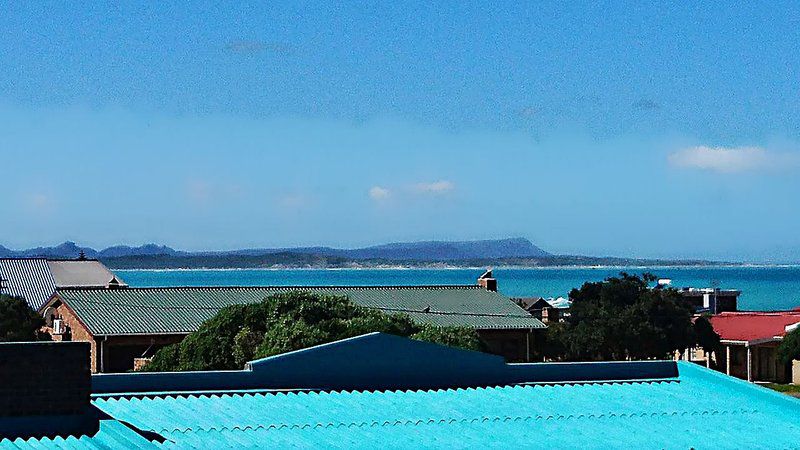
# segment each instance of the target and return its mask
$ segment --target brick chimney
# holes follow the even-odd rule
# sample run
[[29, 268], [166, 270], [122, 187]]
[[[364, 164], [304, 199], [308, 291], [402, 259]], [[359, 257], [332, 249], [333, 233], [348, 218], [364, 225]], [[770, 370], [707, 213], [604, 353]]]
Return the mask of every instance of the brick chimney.
[[498, 288], [497, 281], [493, 276], [491, 267], [487, 271], [478, 278], [477, 283], [480, 286], [489, 291], [497, 292]]

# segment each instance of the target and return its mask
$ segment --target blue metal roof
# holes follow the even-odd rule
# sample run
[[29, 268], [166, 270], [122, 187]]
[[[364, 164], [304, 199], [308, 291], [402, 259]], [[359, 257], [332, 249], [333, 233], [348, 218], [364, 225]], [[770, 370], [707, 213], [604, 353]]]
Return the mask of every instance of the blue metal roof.
[[[152, 448], [218, 448], [235, 446], [261, 448], [310, 447], [341, 448], [400, 448], [505, 447], [511, 443], [521, 448], [705, 448], [796, 448], [800, 439], [800, 401], [684, 363], [680, 363], [680, 377], [671, 380], [549, 384], [446, 390], [364, 392], [237, 393], [177, 396], [165, 394], [145, 397], [113, 396], [93, 399], [94, 406], [114, 419], [101, 421], [101, 430], [92, 437], [1, 442], [0, 448]], [[153, 432], [166, 439], [159, 443], [136, 433], [134, 429]]]
[[[331, 390], [289, 392], [237, 390], [224, 392], [96, 393], [91, 404], [104, 418], [96, 435], [77, 438], [0, 440], [0, 448], [210, 448], [233, 447], [268, 448], [449, 448], [458, 447], [505, 448], [511, 445], [525, 448], [797, 448], [800, 443], [800, 401], [689, 363], [679, 362], [677, 373], [664, 372], [654, 378], [609, 379], [609, 370], [618, 371], [628, 363], [581, 364], [573, 371], [570, 365], [546, 364], [508, 364], [510, 372], [530, 374], [528, 383], [452, 389]], [[349, 346], [382, 342], [374, 335], [340, 345]], [[553, 368], [563, 369], [563, 381], [552, 380]], [[284, 366], [263, 362], [262, 367], [273, 372]], [[570, 376], [583, 373], [585, 381], [569, 381]], [[307, 362], [308, 353], [301, 354], [297, 364]], [[590, 375], [594, 371], [602, 381], [592, 381]], [[546, 374], [545, 381], [537, 380], [538, 374]], [[424, 354], [428, 344], [418, 347]]]
[[365, 392], [240, 393], [208, 395], [97, 398], [92, 402], [98, 409], [137, 428], [157, 433], [166, 439], [160, 446], [168, 448], [214, 448], [232, 446], [271, 448], [301, 447], [350, 448], [376, 447], [399, 448], [505, 447], [511, 443], [522, 448], [655, 448], [793, 448], [800, 442], [800, 401], [681, 362], [679, 378], [650, 381], [548, 384], [448, 390]]

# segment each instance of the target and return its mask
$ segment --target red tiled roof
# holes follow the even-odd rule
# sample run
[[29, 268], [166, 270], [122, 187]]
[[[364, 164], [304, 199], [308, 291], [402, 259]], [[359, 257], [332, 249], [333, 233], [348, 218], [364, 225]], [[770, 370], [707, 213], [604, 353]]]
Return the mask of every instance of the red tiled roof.
[[713, 316], [710, 320], [715, 330], [722, 340], [741, 341], [752, 341], [772, 338], [785, 335], [787, 326], [800, 323], [800, 311], [792, 311], [766, 312], [726, 312]]

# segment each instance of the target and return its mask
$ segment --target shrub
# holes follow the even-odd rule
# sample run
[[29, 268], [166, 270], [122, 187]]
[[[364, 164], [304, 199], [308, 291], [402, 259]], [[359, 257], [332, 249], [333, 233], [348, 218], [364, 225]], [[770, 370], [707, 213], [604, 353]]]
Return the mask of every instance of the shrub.
[[160, 349], [144, 370], [150, 371], [234, 370], [241, 369], [247, 361], [373, 332], [382, 332], [476, 350], [484, 348], [473, 329], [448, 327], [418, 326], [405, 314], [388, 314], [358, 306], [345, 297], [315, 294], [298, 291], [270, 296], [258, 303], [230, 306], [220, 310], [218, 314], [204, 323], [180, 343]]

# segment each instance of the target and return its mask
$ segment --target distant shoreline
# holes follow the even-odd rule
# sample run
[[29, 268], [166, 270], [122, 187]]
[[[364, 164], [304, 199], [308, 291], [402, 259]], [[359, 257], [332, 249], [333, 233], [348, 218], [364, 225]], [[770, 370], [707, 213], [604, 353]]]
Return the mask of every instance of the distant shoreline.
[[[444, 266], [440, 267], [418, 266], [378, 266], [374, 267], [238, 267], [218, 268], [208, 267], [186, 268], [110, 268], [118, 272], [181, 272], [204, 271], [222, 272], [229, 271], [356, 271], [412, 270], [425, 271], [452, 270], [473, 270], [477, 271], [486, 270], [487, 266]], [[706, 265], [570, 265], [548, 266], [492, 266], [496, 270], [598, 270], [621, 269], [711, 269], [761, 269], [800, 268], [800, 264], [708, 264]]]

